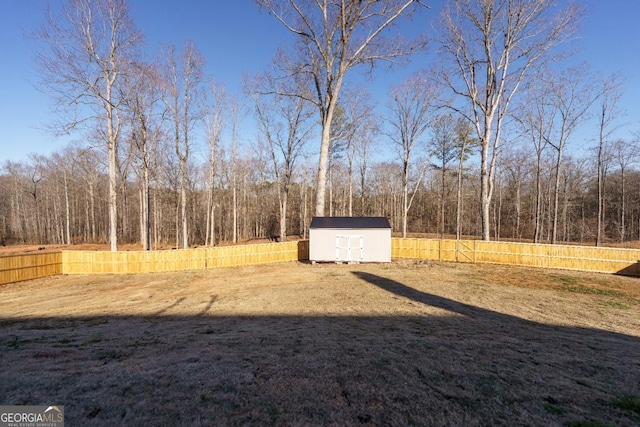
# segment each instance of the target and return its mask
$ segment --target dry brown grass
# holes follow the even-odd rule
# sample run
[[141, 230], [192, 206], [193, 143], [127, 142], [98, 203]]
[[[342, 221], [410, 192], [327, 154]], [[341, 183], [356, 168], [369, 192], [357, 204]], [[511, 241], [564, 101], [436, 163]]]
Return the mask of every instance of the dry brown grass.
[[458, 425], [640, 425], [640, 279], [607, 275], [489, 265], [403, 262], [381, 265], [310, 265], [301, 263], [133, 276], [61, 276], [0, 286], [0, 404], [64, 404], [68, 425]]

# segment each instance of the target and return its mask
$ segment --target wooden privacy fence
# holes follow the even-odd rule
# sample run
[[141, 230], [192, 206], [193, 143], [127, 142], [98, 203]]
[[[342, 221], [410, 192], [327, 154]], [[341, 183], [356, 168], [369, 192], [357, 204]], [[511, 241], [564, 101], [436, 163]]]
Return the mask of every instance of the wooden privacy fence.
[[392, 258], [409, 258], [429, 260], [467, 262], [474, 263], [493, 263], [552, 268], [631, 275], [640, 276], [640, 250], [562, 245], [536, 244], [501, 242], [489, 242], [474, 240], [444, 240], [392, 238]]
[[[68, 251], [0, 257], [0, 284], [62, 274], [131, 274], [253, 265], [309, 259], [309, 240], [290, 242], [164, 251], [130, 251], [124, 252]], [[472, 240], [444, 240], [391, 238], [392, 258], [400, 258], [477, 263], [493, 263], [611, 273], [640, 276], [640, 250], [559, 245], [548, 245], [502, 242], [487, 242]]]
[[45, 253], [18, 255], [0, 257], [0, 284], [3, 284], [62, 274], [62, 252], [54, 252], [52, 253]]
[[65, 274], [129, 274], [174, 271], [264, 264], [308, 259], [309, 249], [309, 241], [293, 241], [290, 242], [178, 250], [164, 251], [137, 251], [115, 252], [93, 251], [66, 251], [51, 253], [0, 257], [0, 284], [4, 284], [37, 278]]
[[231, 246], [165, 251], [130, 251], [124, 252], [62, 251], [62, 274], [93, 274], [97, 273], [120, 274], [129, 274], [176, 271], [265, 264], [292, 261], [308, 258], [308, 241], [294, 241], [290, 242]]

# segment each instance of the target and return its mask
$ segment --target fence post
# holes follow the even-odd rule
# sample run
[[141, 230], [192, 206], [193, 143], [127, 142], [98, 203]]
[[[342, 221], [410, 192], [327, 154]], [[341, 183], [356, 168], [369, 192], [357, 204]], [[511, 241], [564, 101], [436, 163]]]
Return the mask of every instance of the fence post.
[[478, 241], [474, 240], [473, 241], [473, 263], [476, 264], [477, 262], [476, 255], [477, 251], [476, 242]]

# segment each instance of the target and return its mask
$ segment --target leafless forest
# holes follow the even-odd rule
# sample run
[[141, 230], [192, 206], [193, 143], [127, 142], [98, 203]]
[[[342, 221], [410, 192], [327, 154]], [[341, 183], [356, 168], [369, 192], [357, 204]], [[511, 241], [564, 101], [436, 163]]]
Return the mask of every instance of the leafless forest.
[[[300, 8], [284, 10], [276, 0], [257, 2], [299, 38], [271, 69], [246, 78], [244, 94], [231, 94], [203, 70], [206, 59], [193, 42], [153, 49], [144, 45], [124, 0], [75, 0], [66, 2], [40, 30], [37, 63], [42, 77], [41, 88], [51, 94], [60, 120], [51, 124], [51, 133], [76, 133], [78, 142], [62, 147], [50, 156], [34, 154], [26, 161], [5, 161], [0, 167], [0, 240], [2, 244], [33, 244], [112, 243], [140, 243], [143, 248], [200, 246], [261, 238], [305, 237], [312, 215], [372, 215], [389, 217], [396, 232], [544, 242], [622, 243], [640, 239], [640, 170], [637, 138], [620, 139], [617, 132], [626, 121], [619, 105], [625, 77], [596, 75], [586, 65], [565, 67], [559, 49], [573, 37], [582, 12], [569, 6], [559, 11], [547, 0], [510, 1], [455, 0], [441, 11], [428, 44], [416, 39], [399, 46], [394, 38], [405, 15], [417, 19], [435, 13], [412, 1], [316, 2], [299, 1]], [[390, 89], [382, 102], [357, 83], [358, 70], [382, 58], [390, 60], [438, 45], [439, 60]], [[354, 33], [349, 37], [329, 25], [350, 20]], [[336, 60], [324, 64], [312, 58], [328, 58], [329, 52], [315, 51], [313, 46], [330, 46]], [[361, 34], [375, 34], [379, 39], [363, 38]]]

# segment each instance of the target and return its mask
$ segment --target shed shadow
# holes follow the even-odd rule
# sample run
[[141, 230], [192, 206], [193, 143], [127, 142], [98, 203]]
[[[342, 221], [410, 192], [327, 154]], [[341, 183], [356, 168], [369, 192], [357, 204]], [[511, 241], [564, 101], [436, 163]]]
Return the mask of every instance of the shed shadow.
[[624, 276], [639, 277], [640, 277], [640, 261], [637, 262], [628, 266], [623, 269], [622, 269], [615, 273], [615, 274]]

